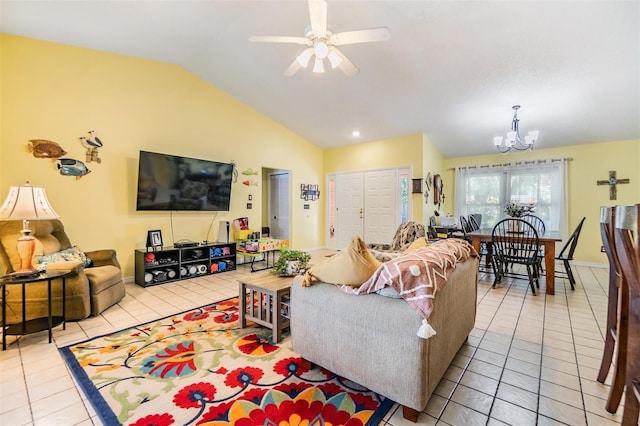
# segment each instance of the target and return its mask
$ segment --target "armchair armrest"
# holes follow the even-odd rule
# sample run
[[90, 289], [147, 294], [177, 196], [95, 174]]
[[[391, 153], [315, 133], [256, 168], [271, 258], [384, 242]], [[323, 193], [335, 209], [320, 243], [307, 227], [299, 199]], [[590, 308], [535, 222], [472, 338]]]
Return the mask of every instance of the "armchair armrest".
[[120, 263], [117, 258], [116, 251], [112, 249], [102, 249], [93, 251], [85, 252], [85, 255], [93, 261], [93, 266], [98, 266], [113, 265], [121, 269]]
[[65, 261], [49, 263], [47, 265], [47, 270], [67, 271], [71, 273], [80, 274], [83, 268], [83, 262], [78, 260], [72, 260], [70, 261]]

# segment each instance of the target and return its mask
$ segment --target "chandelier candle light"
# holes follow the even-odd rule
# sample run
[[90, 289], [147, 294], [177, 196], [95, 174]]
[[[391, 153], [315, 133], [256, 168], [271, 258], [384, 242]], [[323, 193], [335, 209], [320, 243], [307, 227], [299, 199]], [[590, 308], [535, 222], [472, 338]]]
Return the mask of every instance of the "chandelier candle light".
[[25, 275], [34, 273], [35, 269], [32, 264], [32, 260], [35, 250], [35, 239], [31, 234], [29, 227], [29, 220], [33, 220], [56, 219], [60, 217], [53, 209], [49, 203], [44, 188], [32, 186], [27, 182], [24, 186], [16, 187], [11, 187], [8, 195], [0, 209], [0, 220], [23, 220], [23, 226], [22, 232], [23, 236], [18, 239], [16, 247], [20, 261], [20, 268], [13, 274], [20, 275]]
[[533, 149], [534, 145], [538, 138], [539, 134], [538, 130], [529, 131], [523, 141], [520, 136], [519, 129], [519, 120], [517, 116], [520, 105], [514, 105], [512, 108], [514, 111], [511, 128], [511, 131], [507, 133], [506, 139], [501, 136], [494, 137], [494, 143], [496, 147], [501, 153], [505, 153], [513, 149], [521, 151], [529, 150], [530, 151]]

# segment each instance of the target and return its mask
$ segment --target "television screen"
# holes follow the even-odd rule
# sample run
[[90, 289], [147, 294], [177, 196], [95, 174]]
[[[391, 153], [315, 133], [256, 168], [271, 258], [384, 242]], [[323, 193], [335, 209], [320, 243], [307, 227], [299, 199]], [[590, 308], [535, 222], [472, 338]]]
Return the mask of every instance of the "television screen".
[[229, 211], [230, 199], [233, 172], [233, 164], [164, 154], [144, 151], [140, 151], [137, 196], [137, 210], [177, 210], [200, 211]]

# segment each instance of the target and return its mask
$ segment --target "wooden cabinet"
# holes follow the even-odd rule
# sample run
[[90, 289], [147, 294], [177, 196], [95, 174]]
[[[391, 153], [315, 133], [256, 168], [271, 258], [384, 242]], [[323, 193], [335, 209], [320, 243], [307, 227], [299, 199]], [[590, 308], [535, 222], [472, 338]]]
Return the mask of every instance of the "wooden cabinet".
[[236, 243], [213, 243], [212, 244], [200, 245], [190, 247], [172, 248], [164, 248], [153, 251], [138, 248], [135, 252], [135, 283], [143, 287], [217, 273], [227, 272], [236, 268]]

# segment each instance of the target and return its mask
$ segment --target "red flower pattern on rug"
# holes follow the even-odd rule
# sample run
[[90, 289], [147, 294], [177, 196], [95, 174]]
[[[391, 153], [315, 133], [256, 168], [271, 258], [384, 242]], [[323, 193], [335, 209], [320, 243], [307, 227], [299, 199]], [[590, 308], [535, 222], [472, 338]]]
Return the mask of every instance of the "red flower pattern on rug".
[[195, 425], [256, 425], [303, 426], [361, 425], [380, 420], [393, 402], [321, 368], [308, 369], [291, 349], [290, 338], [278, 345], [271, 343], [269, 330], [253, 325], [239, 330], [237, 298], [222, 302], [97, 338], [61, 349], [63, 356], [105, 424], [119, 423], [136, 426]]

